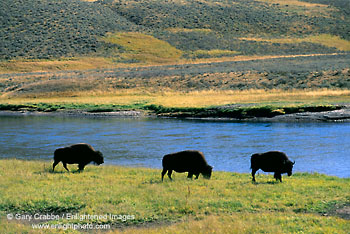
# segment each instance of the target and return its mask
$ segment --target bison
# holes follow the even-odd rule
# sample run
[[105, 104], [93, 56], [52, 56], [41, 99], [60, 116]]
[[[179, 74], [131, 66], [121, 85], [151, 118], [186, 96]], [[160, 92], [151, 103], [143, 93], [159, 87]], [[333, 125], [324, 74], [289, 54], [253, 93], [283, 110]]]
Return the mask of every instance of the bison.
[[173, 170], [180, 173], [184, 172], [188, 172], [188, 178], [192, 178], [193, 174], [197, 177], [194, 179], [198, 179], [200, 173], [205, 179], [210, 179], [212, 171], [212, 166], [208, 165], [202, 152], [194, 150], [187, 150], [183, 151], [165, 155], [162, 160], [163, 170], [161, 174], [162, 181], [165, 174], [168, 170], [168, 176], [172, 181], [171, 175]]
[[285, 153], [277, 151], [269, 151], [269, 152], [253, 154], [251, 157], [252, 181], [255, 182], [255, 173], [260, 169], [264, 171], [265, 172], [274, 172], [274, 177], [276, 180], [280, 180], [282, 183], [282, 179], [281, 174], [286, 173], [290, 176], [292, 175], [292, 170], [295, 163], [290, 161]]
[[63, 165], [66, 170], [69, 171], [67, 167], [67, 163], [70, 164], [78, 164], [78, 167], [80, 171], [84, 170], [84, 167], [88, 164], [92, 162], [93, 162], [98, 165], [104, 163], [103, 155], [100, 151], [96, 151], [91, 145], [84, 143], [80, 143], [78, 144], [74, 144], [70, 146], [65, 147], [56, 149], [54, 152], [54, 156], [53, 171], [54, 171], [56, 165], [61, 161]]

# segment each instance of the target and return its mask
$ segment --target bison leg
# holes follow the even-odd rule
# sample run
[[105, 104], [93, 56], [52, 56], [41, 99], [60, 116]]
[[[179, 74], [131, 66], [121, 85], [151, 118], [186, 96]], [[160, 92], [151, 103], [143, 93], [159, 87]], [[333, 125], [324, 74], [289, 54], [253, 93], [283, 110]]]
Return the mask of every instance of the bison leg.
[[252, 169], [252, 181], [255, 182], [256, 182], [255, 178], [255, 174], [257, 170], [258, 169]]
[[275, 172], [274, 175], [274, 179], [275, 177], [276, 181], [280, 180], [280, 182], [282, 182], [281, 177], [281, 173]]
[[199, 175], [199, 173], [195, 174], [196, 178], [195, 176], [195, 179], [198, 179]]
[[280, 173], [278, 176], [278, 178], [280, 181], [281, 182], [282, 182], [282, 178]]
[[192, 179], [193, 175], [193, 173], [191, 172], [189, 172], [187, 178], [188, 178]]
[[163, 182], [163, 178], [167, 171], [167, 169], [163, 169], [162, 173], [161, 174], [161, 178]]
[[61, 163], [63, 163], [63, 167], [69, 172], [69, 169], [67, 167], [67, 163], [63, 162]]
[[80, 171], [83, 171], [85, 166], [84, 164], [79, 164], [78, 167]]
[[55, 167], [59, 162], [60, 161], [54, 161], [53, 166], [53, 172], [55, 168]]
[[171, 180], [172, 180], [171, 176], [172, 172], [172, 170], [168, 170], [168, 176], [170, 179]]

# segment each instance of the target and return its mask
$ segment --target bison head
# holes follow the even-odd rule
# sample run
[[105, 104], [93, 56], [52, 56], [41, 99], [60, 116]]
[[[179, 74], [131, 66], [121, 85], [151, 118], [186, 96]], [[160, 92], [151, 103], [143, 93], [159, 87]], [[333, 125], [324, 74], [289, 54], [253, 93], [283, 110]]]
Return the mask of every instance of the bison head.
[[94, 163], [98, 165], [103, 164], [104, 162], [103, 154], [99, 151], [96, 151], [95, 156], [93, 160]]
[[296, 161], [292, 162], [289, 160], [284, 162], [285, 171], [286, 171], [288, 176], [291, 176], [292, 174], [293, 164], [294, 166], [295, 162]]
[[205, 179], [210, 179], [212, 172], [213, 167], [208, 165], [207, 165], [203, 171], [202, 174]]

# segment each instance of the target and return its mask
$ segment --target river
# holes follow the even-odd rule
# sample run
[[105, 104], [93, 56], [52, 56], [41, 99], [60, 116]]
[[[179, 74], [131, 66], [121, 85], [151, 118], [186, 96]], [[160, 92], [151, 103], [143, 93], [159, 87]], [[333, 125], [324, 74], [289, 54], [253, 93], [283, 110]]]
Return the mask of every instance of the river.
[[[213, 166], [215, 171], [224, 171], [250, 173], [250, 156], [254, 153], [276, 150], [284, 151], [292, 161], [296, 161], [293, 172], [316, 172], [341, 177], [350, 177], [350, 123], [252, 123], [221, 121], [191, 120], [148, 118], [89, 118], [57, 116], [0, 116], [0, 158], [14, 158], [30, 160], [35, 159], [50, 161], [53, 157], [54, 149], [74, 143], [85, 142], [91, 144], [96, 150], [100, 150], [105, 155], [105, 164], [161, 168], [161, 159], [165, 154], [188, 149], [196, 149], [203, 152], [209, 164]], [[71, 165], [70, 168], [76, 167]]]

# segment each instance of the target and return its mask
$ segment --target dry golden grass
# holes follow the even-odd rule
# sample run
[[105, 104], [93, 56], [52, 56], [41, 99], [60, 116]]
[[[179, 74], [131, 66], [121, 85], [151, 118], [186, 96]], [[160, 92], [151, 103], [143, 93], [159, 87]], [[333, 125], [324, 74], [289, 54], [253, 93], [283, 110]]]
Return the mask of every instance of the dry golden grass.
[[127, 32], [123, 33], [108, 34], [103, 40], [107, 42], [117, 44], [122, 46], [127, 49], [127, 52], [124, 52], [120, 55], [126, 59], [132, 59], [137, 60], [143, 63], [160, 63], [173, 62], [179, 59], [183, 52], [177, 49], [166, 42], [158, 39], [152, 36], [140, 33], [132, 32]]
[[279, 8], [279, 10], [288, 14], [291, 13], [296, 13], [300, 15], [313, 16], [331, 17], [331, 12], [336, 11], [336, 9], [327, 4], [313, 3], [295, 0], [258, 0], [258, 1], [266, 3], [270, 5], [271, 6]]
[[19, 60], [12, 60], [4, 62], [0, 62], [0, 73], [25, 72], [33, 72], [50, 71], [73, 70], [83, 70], [101, 68], [111, 68], [117, 66], [110, 59], [99, 57], [80, 57], [76, 58], [57, 60], [37, 60], [33, 61]]
[[[278, 58], [310, 57], [315, 56], [335, 55], [338, 53], [326, 54], [315, 54], [275, 55], [239, 55], [235, 56], [235, 51], [225, 51], [231, 55], [218, 58], [185, 59], [179, 59], [175, 60], [169, 59], [162, 59], [159, 61], [152, 61], [147, 60], [147, 63], [142, 62], [134, 63], [129, 63], [113, 62], [110, 58], [92, 57], [82, 57], [59, 60], [37, 60], [33, 61], [17, 60], [12, 60], [4, 62], [0, 62], [0, 73], [36, 72], [41, 72], [79, 70], [81, 70], [111, 68], [144, 67], [162, 65], [177, 65], [190, 64], [213, 63], [219, 62], [240, 61], [260, 60]], [[251, 37], [247, 38], [241, 38], [242, 40], [263, 41], [276, 40], [275, 43], [296, 43], [289, 39], [271, 39], [267, 39]], [[348, 49], [348, 41], [343, 40], [344, 42], [344, 48]], [[342, 43], [334, 42], [339, 46], [343, 48]], [[206, 51], [207, 54], [216, 53], [214, 50], [214, 52]]]
[[339, 49], [337, 50], [346, 51], [350, 51], [350, 41], [342, 39], [338, 36], [335, 36], [327, 34], [320, 34], [322, 35], [307, 36], [309, 37], [301, 38], [257, 38], [253, 37], [245, 38], [240, 38], [241, 40], [254, 41], [265, 42], [276, 43], [287, 44], [307, 42], [323, 45], [329, 47], [333, 47]]
[[304, 40], [304, 42], [308, 42], [320, 44], [329, 47], [334, 47], [342, 51], [350, 51], [350, 41], [342, 39], [338, 36], [335, 36], [327, 34], [321, 34], [323, 35], [318, 35], [306, 37]]
[[196, 91], [187, 93], [173, 92], [165, 93], [162, 95], [155, 96], [151, 103], [170, 107], [203, 107], [232, 104], [263, 104], [261, 105], [270, 104], [287, 104], [291, 105], [303, 103], [333, 102], [344, 101], [350, 101], [350, 90], [323, 90], [313, 90], [307, 91], [297, 90], [293, 91], [271, 90], [267, 91], [263, 90], [227, 91]]
[[309, 104], [326, 104], [350, 102], [350, 90], [334, 90], [320, 89], [318, 90], [311, 90], [307, 91], [303, 90], [286, 91], [280, 90], [256, 90], [234, 91], [205, 91], [183, 92], [169, 91], [153, 93], [148, 93], [141, 90], [134, 90], [107, 92], [100, 91], [98, 92], [87, 92], [65, 93], [59, 95], [53, 96], [31, 98], [19, 97], [8, 98], [4, 97], [0, 97], [0, 103], [16, 104], [31, 103], [41, 103], [64, 104], [72, 103], [79, 104], [112, 104], [119, 105], [150, 104], [161, 105], [167, 107], [204, 107], [234, 104], [275, 105], [281, 105], [285, 106]]
[[295, 0], [259, 0], [257, 1], [264, 2], [271, 4], [276, 4], [292, 6], [310, 7], [312, 8], [317, 7], [321, 7], [326, 8], [329, 6], [325, 4], [312, 3]]
[[213, 31], [211, 29], [201, 28], [190, 29], [186, 28], [167, 28], [166, 30], [173, 33], [184, 32], [201, 32], [208, 33]]
[[194, 55], [199, 56], [205, 56], [216, 57], [229, 56], [233, 56], [239, 54], [239, 52], [238, 51], [224, 50], [214, 49], [216, 50], [197, 50], [193, 52]]
[[[190, 60], [192, 59], [186, 60], [181, 60], [176, 63], [177, 64], [188, 64], [188, 63], [192, 64], [213, 63], [220, 62], [241, 61], [266, 60], [265, 59], [286, 58], [308, 57], [321, 56], [332, 55], [336, 55], [339, 53], [332, 53], [330, 54], [304, 54], [284, 55], [239, 55], [232, 57], [226, 57], [226, 56], [218, 58], [205, 58]], [[262, 38], [240, 38], [243, 40], [250, 40], [254, 41]]]

